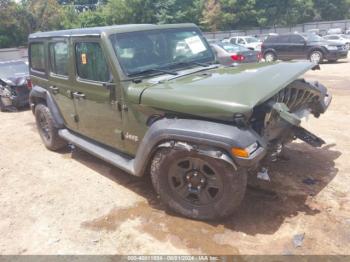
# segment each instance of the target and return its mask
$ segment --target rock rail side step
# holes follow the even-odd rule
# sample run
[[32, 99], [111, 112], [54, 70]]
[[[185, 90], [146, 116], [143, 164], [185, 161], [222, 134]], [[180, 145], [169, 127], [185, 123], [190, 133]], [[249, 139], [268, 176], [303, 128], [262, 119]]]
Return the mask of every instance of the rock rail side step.
[[60, 129], [59, 132], [59, 136], [68, 141], [74, 145], [103, 160], [115, 166], [132, 175], [135, 175], [134, 166], [134, 159], [129, 158], [121, 153], [114, 152], [110, 150], [105, 148], [98, 144], [84, 138], [72, 132], [67, 129]]

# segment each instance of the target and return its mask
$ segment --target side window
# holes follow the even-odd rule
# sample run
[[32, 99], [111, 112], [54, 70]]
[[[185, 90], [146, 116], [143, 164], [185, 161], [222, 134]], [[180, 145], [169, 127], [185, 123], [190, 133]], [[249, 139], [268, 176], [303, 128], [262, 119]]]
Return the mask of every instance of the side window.
[[281, 43], [289, 43], [289, 35], [281, 35], [280, 37], [279, 35], [278, 42]]
[[244, 45], [245, 44], [245, 40], [243, 38], [239, 38], [237, 42], [239, 44]]
[[290, 38], [290, 42], [293, 43], [301, 44], [305, 42], [304, 38], [298, 35], [291, 35]]
[[231, 42], [229, 43], [236, 44], [237, 40], [237, 38], [233, 38], [229, 41]]
[[110, 79], [110, 75], [105, 57], [101, 48], [100, 44], [95, 42], [81, 42], [76, 44], [75, 48], [77, 73], [79, 77], [83, 79], [101, 82], [108, 82]]
[[32, 69], [38, 71], [45, 72], [45, 60], [44, 47], [43, 43], [32, 43], [30, 46], [30, 64]]
[[66, 76], [68, 75], [68, 68], [67, 70], [68, 64], [68, 47], [67, 43], [63, 42], [56, 42], [58, 43], [53, 43], [49, 45], [49, 52], [50, 58], [51, 72], [55, 74]]

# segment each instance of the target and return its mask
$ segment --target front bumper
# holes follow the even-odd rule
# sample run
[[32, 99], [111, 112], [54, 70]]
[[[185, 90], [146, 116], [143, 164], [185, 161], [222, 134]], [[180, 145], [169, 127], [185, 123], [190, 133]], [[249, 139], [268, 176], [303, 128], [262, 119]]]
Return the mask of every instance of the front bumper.
[[2, 98], [3, 104], [4, 102], [5, 107], [14, 107], [18, 108], [28, 106], [29, 104], [29, 96], [27, 95], [13, 95], [9, 96], [3, 96]]
[[256, 110], [254, 118], [258, 118], [259, 112], [263, 111], [267, 113], [259, 122], [266, 123], [261, 130], [255, 129], [260, 136], [259, 147], [249, 158], [235, 158], [235, 162], [240, 166], [251, 168], [257, 166], [262, 160], [274, 155], [278, 146], [288, 143], [297, 138], [315, 147], [319, 147], [326, 143], [322, 139], [301, 127], [302, 118], [311, 113], [317, 118], [328, 109], [332, 100], [332, 96], [323, 85], [316, 83], [309, 83], [301, 81], [289, 85], [289, 89], [283, 90]]
[[336, 50], [334, 51], [329, 51], [326, 53], [325, 54], [325, 59], [330, 60], [334, 60], [343, 59], [347, 58], [348, 54], [348, 50]]

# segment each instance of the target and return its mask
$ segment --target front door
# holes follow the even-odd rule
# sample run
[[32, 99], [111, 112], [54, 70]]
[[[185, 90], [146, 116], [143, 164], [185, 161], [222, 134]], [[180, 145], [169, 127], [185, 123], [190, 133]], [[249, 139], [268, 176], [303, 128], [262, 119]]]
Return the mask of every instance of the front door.
[[114, 80], [110, 72], [108, 63], [102, 47], [99, 41], [95, 39], [88, 40], [84, 39], [80, 40], [74, 40], [74, 53], [76, 68], [76, 79], [73, 97], [77, 112], [78, 120], [78, 132], [85, 136], [103, 144], [119, 149], [123, 148], [122, 127], [122, 120], [121, 113], [116, 101], [120, 98], [120, 92], [118, 92], [118, 86], [111, 87]]

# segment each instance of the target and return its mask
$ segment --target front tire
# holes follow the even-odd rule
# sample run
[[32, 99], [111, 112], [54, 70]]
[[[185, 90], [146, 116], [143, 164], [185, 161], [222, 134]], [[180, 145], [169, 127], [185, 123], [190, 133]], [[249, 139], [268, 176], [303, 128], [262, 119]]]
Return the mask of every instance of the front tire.
[[35, 106], [35, 115], [36, 123], [39, 133], [44, 144], [49, 150], [55, 151], [60, 149], [66, 146], [67, 142], [60, 137], [59, 137], [58, 133], [58, 129], [55, 127], [53, 118], [49, 109], [46, 105], [42, 104], [39, 104]]
[[323, 53], [320, 51], [312, 51], [309, 57], [310, 61], [316, 63], [316, 64], [320, 64], [323, 60]]
[[240, 169], [236, 170], [228, 163], [224, 161], [210, 157], [198, 154], [197, 152], [178, 149], [161, 149], [156, 154], [151, 165], [151, 177], [154, 188], [159, 195], [162, 201], [172, 210], [184, 216], [194, 219], [206, 220], [226, 217], [232, 214], [241, 202], [244, 196], [247, 184], [247, 175], [246, 171]]

